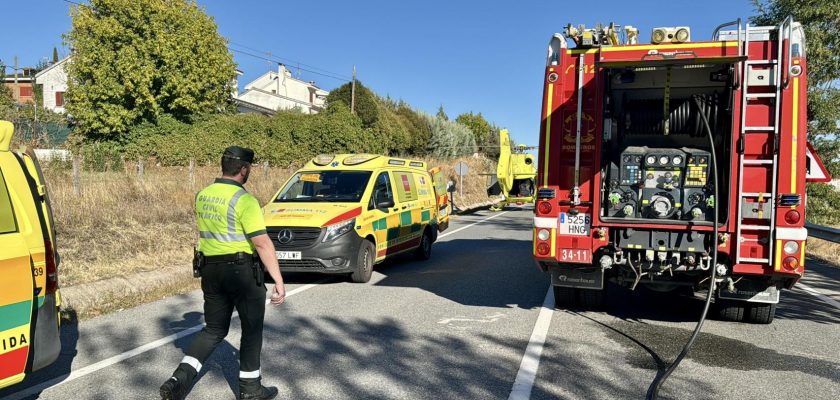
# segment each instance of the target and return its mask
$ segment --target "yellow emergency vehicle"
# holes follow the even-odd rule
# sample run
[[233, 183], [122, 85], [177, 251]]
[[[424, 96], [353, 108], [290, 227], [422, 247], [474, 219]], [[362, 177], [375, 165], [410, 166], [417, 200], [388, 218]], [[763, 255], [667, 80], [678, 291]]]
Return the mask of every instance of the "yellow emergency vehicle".
[[10, 145], [13, 134], [13, 125], [6, 121], [0, 121], [0, 389], [21, 382], [27, 374], [47, 366], [56, 360], [61, 348], [59, 332], [59, 308], [61, 302], [57, 279], [58, 255], [56, 251], [51, 209], [42, 173], [33, 152], [11, 152]]
[[370, 281], [373, 265], [397, 254], [412, 252], [420, 259], [427, 259], [431, 256], [432, 244], [437, 238], [437, 234], [448, 226], [449, 206], [446, 196], [445, 180], [439, 168], [428, 171], [425, 162], [368, 154], [346, 155], [322, 155], [313, 159], [291, 177], [264, 208], [267, 231], [275, 245], [282, 270], [287, 271], [349, 274], [353, 283]]

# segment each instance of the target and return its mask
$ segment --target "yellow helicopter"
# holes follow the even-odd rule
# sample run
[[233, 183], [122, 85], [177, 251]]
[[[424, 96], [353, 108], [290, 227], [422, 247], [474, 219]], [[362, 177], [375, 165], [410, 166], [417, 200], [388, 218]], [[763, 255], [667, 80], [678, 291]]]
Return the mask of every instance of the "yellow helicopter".
[[537, 172], [534, 156], [526, 152], [534, 148], [519, 144], [516, 148], [512, 146], [508, 130], [503, 128], [499, 133], [500, 137], [500, 151], [495, 178], [487, 191], [488, 196], [494, 196], [503, 195], [505, 200], [490, 208], [494, 211], [499, 211], [509, 204], [520, 204], [535, 203], [535, 180]]

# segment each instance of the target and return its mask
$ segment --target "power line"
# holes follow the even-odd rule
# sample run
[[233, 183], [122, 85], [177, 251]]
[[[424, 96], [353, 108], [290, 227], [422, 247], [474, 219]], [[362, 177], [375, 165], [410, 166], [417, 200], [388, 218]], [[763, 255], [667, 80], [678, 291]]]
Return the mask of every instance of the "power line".
[[283, 61], [287, 65], [293, 65], [300, 70], [299, 66], [303, 66], [311, 70], [315, 70], [319, 72], [336, 76], [344, 76], [338, 73], [295, 60], [277, 56], [272, 56], [272, 53], [269, 51], [260, 50], [237, 42], [229, 41], [228, 44], [236, 46], [261, 54], [266, 54], [270, 58], [272, 58]]
[[[351, 78], [343, 76], [336, 75], [324, 73], [305, 68], [295, 67], [297, 69], [305, 71], [314, 74], [337, 80], [344, 82], [347, 82], [351, 80]], [[229, 48], [230, 51], [252, 57], [257, 59], [286, 65], [282, 62], [280, 60], [259, 55], [236, 49]]]
[[[281, 57], [273, 57], [260, 55], [251, 53], [228, 46], [230, 51], [248, 56], [270, 62], [292, 66], [298, 70], [305, 71], [317, 75], [345, 82], [351, 81], [352, 78], [330, 71], [294, 60]], [[229, 41], [229, 44], [262, 54], [271, 54], [240, 43]], [[84, 4], [71, 0], [63, 0], [62, 1], [79, 6], [85, 6], [93, 8], [90, 4]], [[302, 68], [301, 66], [307, 67]]]

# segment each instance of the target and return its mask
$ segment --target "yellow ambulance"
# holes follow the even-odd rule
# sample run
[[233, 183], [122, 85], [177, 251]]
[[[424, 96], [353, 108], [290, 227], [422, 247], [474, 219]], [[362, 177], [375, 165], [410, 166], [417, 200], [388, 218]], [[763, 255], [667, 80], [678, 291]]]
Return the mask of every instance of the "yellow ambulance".
[[14, 127], [9, 121], [0, 121], [0, 389], [22, 381], [26, 374], [49, 365], [57, 359], [61, 348], [59, 333], [59, 308], [61, 302], [57, 279], [58, 255], [55, 249], [55, 236], [50, 205], [45, 186], [45, 181], [33, 152], [11, 152], [10, 147]]
[[349, 274], [352, 282], [368, 282], [371, 277], [373, 265], [397, 254], [413, 252], [417, 258], [425, 260], [431, 256], [432, 244], [437, 238], [437, 234], [448, 226], [449, 206], [446, 196], [444, 178], [439, 168], [428, 171], [425, 162], [367, 154], [319, 155], [292, 175], [264, 209], [267, 231], [277, 250], [277, 256], [283, 271]]

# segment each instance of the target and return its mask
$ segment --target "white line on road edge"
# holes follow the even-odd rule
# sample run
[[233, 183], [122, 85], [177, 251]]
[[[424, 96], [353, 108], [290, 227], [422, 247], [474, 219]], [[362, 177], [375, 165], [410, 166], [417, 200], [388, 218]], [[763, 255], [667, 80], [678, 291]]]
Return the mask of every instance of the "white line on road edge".
[[549, 286], [542, 306], [517, 374], [510, 394], [507, 400], [529, 400], [531, 395], [547, 335], [555, 308], [555, 301], [553, 291], [553, 287]]
[[[60, 376], [11, 394], [2, 400], [19, 400], [36, 394], [45, 390], [59, 386], [103, 369], [133, 357], [139, 355], [200, 331], [204, 326], [204, 324], [199, 324], [179, 332], [135, 348], [125, 352], [71, 372], [71, 373]], [[441, 238], [456, 233], [481, 223], [492, 219], [507, 213], [506, 211], [494, 215], [466, 226], [438, 236]], [[290, 291], [286, 295], [287, 298], [315, 287], [322, 283], [327, 282], [324, 280], [312, 284], [308, 284]], [[237, 318], [238, 314], [234, 312], [231, 318]], [[270, 299], [266, 299], [266, 304], [270, 303]]]
[[478, 221], [466, 226], [457, 229], [453, 231], [447, 232], [438, 236], [438, 238], [442, 238], [459, 232], [481, 223], [488, 221], [497, 217], [505, 214], [509, 212], [507, 211], [503, 211], [505, 212], [502, 212]]
[[[19, 400], [39, 393], [39, 392], [59, 386], [103, 369], [133, 357], [173, 342], [177, 340], [193, 334], [201, 330], [205, 324], [199, 324], [179, 332], [135, 348], [125, 352], [87, 366], [28, 388], [19, 392], [14, 393], [4, 398], [4, 400]], [[287, 298], [315, 287], [326, 281], [319, 281], [319, 282], [303, 286], [289, 291], [286, 296]], [[234, 312], [231, 319], [237, 318], [238, 314]], [[270, 303], [270, 298], [266, 303]]]
[[801, 283], [797, 283], [795, 287], [798, 287], [811, 294], [817, 297], [823, 301], [839, 309], [840, 309], [840, 302], [839, 302], [816, 290], [800, 282]]

